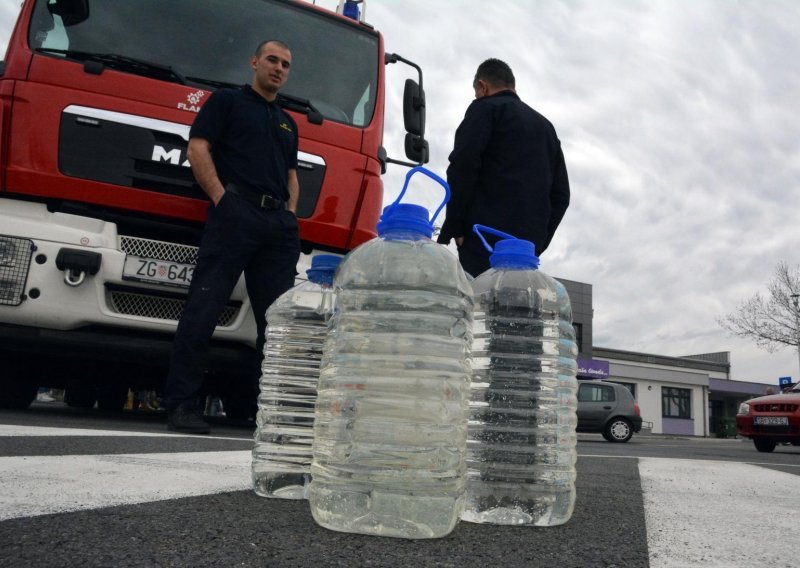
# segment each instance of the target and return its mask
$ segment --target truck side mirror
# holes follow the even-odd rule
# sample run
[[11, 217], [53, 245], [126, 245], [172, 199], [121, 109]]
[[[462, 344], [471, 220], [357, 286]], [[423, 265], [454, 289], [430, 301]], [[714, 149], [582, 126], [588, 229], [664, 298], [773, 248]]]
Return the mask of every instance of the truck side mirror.
[[410, 133], [421, 137], [424, 136], [425, 126], [425, 95], [418, 83], [411, 79], [407, 79], [405, 83], [403, 102], [403, 111], [405, 130]]
[[378, 153], [377, 157], [379, 162], [381, 171], [381, 175], [385, 174], [387, 170], [387, 165], [389, 162], [388, 154], [385, 148], [381, 145], [378, 149]]
[[48, 9], [51, 14], [60, 16], [62, 20], [63, 25], [67, 27], [78, 24], [89, 18], [89, 7], [88, 0], [56, 0], [56, 2], [48, 4]]
[[429, 159], [429, 143], [421, 136], [414, 135], [410, 132], [406, 134], [405, 141], [405, 152], [407, 157], [414, 162], [421, 164], [428, 163]]

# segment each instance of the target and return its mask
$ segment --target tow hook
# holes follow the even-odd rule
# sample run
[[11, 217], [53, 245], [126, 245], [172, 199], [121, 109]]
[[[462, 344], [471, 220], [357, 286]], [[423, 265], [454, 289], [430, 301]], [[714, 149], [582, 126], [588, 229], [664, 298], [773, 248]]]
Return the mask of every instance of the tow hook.
[[64, 271], [64, 282], [71, 287], [76, 287], [81, 285], [84, 281], [87, 275], [95, 275], [99, 270], [102, 258], [101, 254], [77, 249], [63, 248], [59, 250], [56, 260], [56, 265], [58, 269]]

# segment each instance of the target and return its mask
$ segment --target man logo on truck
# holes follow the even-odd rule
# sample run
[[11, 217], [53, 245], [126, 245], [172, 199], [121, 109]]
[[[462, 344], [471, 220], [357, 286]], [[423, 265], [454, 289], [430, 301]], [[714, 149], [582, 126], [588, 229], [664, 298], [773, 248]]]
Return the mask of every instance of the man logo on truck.
[[186, 158], [186, 149], [179, 148], [175, 148], [168, 150], [164, 147], [160, 145], [155, 145], [153, 149], [151, 160], [157, 162], [167, 162], [173, 165], [181, 165], [185, 167], [190, 167], [189, 161]]

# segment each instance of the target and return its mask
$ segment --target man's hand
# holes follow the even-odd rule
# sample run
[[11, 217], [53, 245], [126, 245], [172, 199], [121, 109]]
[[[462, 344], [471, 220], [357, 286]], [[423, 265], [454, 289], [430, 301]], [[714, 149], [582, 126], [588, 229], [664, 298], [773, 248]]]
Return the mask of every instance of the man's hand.
[[464, 241], [464, 237], [456, 237], [455, 240], [456, 245], [459, 247], [461, 247], [462, 246]]

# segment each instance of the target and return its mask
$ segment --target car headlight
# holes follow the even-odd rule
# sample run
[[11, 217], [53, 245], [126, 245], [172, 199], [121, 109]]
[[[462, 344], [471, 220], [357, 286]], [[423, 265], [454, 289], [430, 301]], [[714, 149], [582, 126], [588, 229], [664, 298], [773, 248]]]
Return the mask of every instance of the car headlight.
[[737, 412], [738, 415], [745, 415], [749, 414], [750, 410], [750, 405], [746, 402], [744, 402], [740, 404], [740, 405]]

